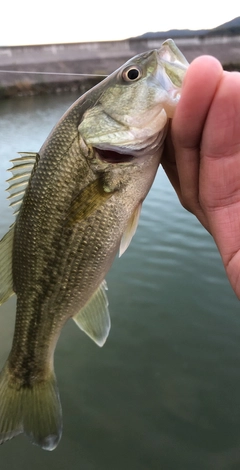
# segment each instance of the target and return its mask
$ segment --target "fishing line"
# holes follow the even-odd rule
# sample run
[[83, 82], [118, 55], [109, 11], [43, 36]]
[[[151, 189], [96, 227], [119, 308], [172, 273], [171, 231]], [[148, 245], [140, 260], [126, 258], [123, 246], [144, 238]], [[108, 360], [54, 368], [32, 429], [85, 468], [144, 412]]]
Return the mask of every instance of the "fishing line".
[[24, 74], [29, 74], [48, 75], [55, 75], [72, 76], [76, 76], [95, 77], [107, 77], [107, 75], [97, 74], [92, 74], [74, 73], [55, 72], [42, 72], [28, 71], [10, 70], [0, 70], [0, 73], [5, 73]]

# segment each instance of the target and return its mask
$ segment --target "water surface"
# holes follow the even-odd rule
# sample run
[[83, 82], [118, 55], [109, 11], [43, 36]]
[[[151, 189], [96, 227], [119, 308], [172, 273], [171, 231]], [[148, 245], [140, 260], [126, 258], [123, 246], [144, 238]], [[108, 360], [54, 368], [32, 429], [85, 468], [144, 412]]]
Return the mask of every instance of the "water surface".
[[[5, 470], [39, 470], [44, 468], [54, 470], [76, 469], [87, 470], [234, 470], [240, 469], [240, 320], [239, 303], [229, 285], [215, 244], [196, 219], [182, 208], [164, 173], [161, 169], [144, 204], [138, 230], [128, 250], [121, 259], [117, 259], [107, 277], [112, 327], [110, 335], [104, 348], [100, 349], [70, 321], [64, 329], [56, 349], [55, 364], [63, 409], [64, 426], [62, 439], [57, 449], [50, 453], [31, 445], [25, 437], [20, 436], [0, 448], [0, 466]], [[6, 179], [11, 175], [6, 173], [11, 158], [16, 158], [16, 151], [38, 151], [53, 126], [67, 108], [78, 97], [72, 93], [58, 96], [19, 98], [0, 102], [0, 235], [4, 234], [13, 220], [6, 198]], [[0, 326], [0, 363], [3, 364], [10, 349], [14, 322], [15, 301], [13, 297], [1, 307]]]

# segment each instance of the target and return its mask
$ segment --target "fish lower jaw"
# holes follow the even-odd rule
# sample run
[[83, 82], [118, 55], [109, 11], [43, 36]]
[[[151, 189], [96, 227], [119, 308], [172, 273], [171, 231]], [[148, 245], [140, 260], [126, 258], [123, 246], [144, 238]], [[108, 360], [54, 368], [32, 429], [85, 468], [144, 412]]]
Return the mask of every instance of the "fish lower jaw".
[[107, 149], [101, 148], [94, 148], [95, 152], [99, 158], [100, 162], [108, 164], [131, 164], [135, 162], [137, 163], [140, 159], [145, 157], [149, 158], [154, 155], [162, 146], [163, 141], [166, 135], [168, 125], [159, 133], [153, 136], [146, 141], [144, 146], [138, 145], [134, 148], [128, 148], [120, 147], [116, 149], [108, 147]]

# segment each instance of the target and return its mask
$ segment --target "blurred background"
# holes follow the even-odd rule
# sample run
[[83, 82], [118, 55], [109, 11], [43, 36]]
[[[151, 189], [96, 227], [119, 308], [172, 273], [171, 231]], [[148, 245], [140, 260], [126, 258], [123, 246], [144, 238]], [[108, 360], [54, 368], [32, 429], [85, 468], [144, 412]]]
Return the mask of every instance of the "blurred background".
[[[128, 250], [121, 259], [117, 259], [107, 277], [112, 328], [106, 344], [101, 350], [70, 321], [63, 330], [55, 353], [55, 364], [62, 403], [64, 424], [62, 440], [56, 450], [49, 453], [31, 445], [23, 435], [0, 447], [0, 466], [5, 470], [39, 469], [124, 470], [238, 470], [240, 466], [240, 380], [239, 372], [240, 345], [240, 319], [239, 304], [228, 282], [217, 250], [211, 237], [194, 217], [182, 208], [161, 168], [144, 204], [138, 230]], [[240, 70], [240, 19], [235, 1], [210, 13], [207, 1], [189, 8], [189, 3], [172, 1], [163, 14], [161, 5], [149, 2], [143, 8], [129, 5], [124, 1], [109, 12], [109, 4], [100, 3], [78, 6], [70, 0], [63, 8], [55, 2], [42, 2], [34, 12], [31, 3], [1, 5], [2, 21], [0, 41], [0, 236], [4, 235], [13, 219], [6, 197], [9, 160], [16, 157], [18, 151], [38, 151], [54, 125], [69, 106], [87, 89], [99, 81], [99, 77], [31, 74], [25, 72], [81, 73], [107, 75], [129, 58], [144, 51], [160, 47], [163, 40], [171, 36], [189, 61], [202, 54], [211, 54], [218, 58], [227, 70]], [[4, 364], [11, 346], [14, 325], [15, 301], [13, 297], [1, 307], [0, 328], [0, 366]]]
[[[91, 2], [78, 9], [74, 0], [70, 0], [64, 9], [55, 2], [42, 1], [37, 14], [33, 12], [29, 0], [23, 0], [20, 5], [4, 4], [2, 18], [9, 18], [7, 22], [2, 22], [0, 33], [0, 97], [71, 91], [82, 93], [99, 81], [101, 75], [108, 75], [130, 58], [142, 52], [160, 47], [162, 42], [170, 37], [174, 40], [190, 63], [198, 55], [207, 54], [215, 56], [227, 70], [240, 70], [240, 24], [239, 9], [236, 2], [229, 1], [227, 8], [220, 5], [213, 12], [209, 12], [209, 2], [204, 0], [198, 5], [190, 5], [187, 0], [181, 2], [171, 1], [171, 12], [162, 12], [161, 6], [156, 6], [155, 0], [148, 1], [148, 8], [132, 5], [126, 0], [122, 0], [116, 15], [110, 11], [107, 0], [100, 2]], [[81, 77], [74, 75], [60, 75], [63, 74], [86, 74]], [[91, 74], [98, 76], [85, 76]]]

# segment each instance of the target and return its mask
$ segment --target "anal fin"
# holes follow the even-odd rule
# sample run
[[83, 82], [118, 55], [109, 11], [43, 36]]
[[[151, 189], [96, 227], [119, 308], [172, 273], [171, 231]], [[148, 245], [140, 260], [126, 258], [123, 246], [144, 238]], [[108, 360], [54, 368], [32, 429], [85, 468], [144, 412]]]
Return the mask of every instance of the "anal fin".
[[108, 308], [108, 301], [105, 290], [106, 292], [107, 286], [106, 281], [103, 281], [87, 303], [73, 318], [73, 319], [78, 326], [83, 331], [99, 346], [103, 346], [108, 336], [110, 328], [110, 318]]

